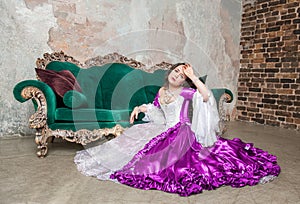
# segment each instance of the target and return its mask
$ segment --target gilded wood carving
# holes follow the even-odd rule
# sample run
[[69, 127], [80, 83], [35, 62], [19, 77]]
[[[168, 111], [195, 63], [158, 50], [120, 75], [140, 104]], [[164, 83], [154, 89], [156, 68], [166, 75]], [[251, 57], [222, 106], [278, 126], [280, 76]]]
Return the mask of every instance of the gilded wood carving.
[[[112, 128], [108, 128], [92, 130], [83, 129], [76, 131], [58, 129], [54, 130], [50, 129], [47, 124], [47, 101], [42, 91], [34, 87], [27, 87], [22, 90], [22, 98], [34, 100], [37, 105], [37, 111], [29, 118], [29, 127], [36, 129], [36, 136], [35, 141], [38, 146], [37, 156], [44, 157], [47, 155], [48, 149], [47, 145], [48, 139], [52, 137], [61, 138], [70, 142], [73, 142], [85, 145], [91, 142], [99, 140], [109, 135], [119, 136], [126, 129], [119, 125]], [[130, 59], [117, 53], [113, 53], [106, 55], [103, 57], [100, 56], [89, 59], [82, 64], [77, 60], [61, 51], [62, 52], [45, 53], [42, 58], [38, 58], [36, 62], [36, 67], [43, 70], [50, 61], [64, 61], [73, 63], [83, 68], [88, 68], [92, 66], [100, 66], [109, 63], [116, 62], [126, 64], [134, 68], [143, 70], [148, 72], [152, 72], [158, 69], [169, 69], [172, 65], [172, 64], [165, 62], [160, 63], [148, 68], [143, 64], [133, 59]], [[220, 128], [222, 133], [226, 131], [226, 126], [225, 122], [227, 119], [226, 111], [224, 105], [226, 102], [232, 100], [229, 94], [223, 94], [219, 102]]]

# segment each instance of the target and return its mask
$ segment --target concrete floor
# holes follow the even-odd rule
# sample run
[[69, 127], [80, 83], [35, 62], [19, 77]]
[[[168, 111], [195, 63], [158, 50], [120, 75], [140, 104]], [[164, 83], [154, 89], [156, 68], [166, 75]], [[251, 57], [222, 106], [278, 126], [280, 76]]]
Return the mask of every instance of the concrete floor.
[[18, 138], [0, 138], [0, 204], [24, 204], [51, 203], [55, 204], [68, 203], [128, 203], [132, 204], [137, 203], [164, 203], [168, 204], [179, 203], [261, 203], [300, 203], [300, 132], [280, 128], [257, 125], [240, 122], [229, 122], [229, 128], [224, 137], [229, 138], [239, 137], [246, 142], [253, 142], [255, 146], [268, 151], [278, 157], [278, 161], [282, 169], [281, 173], [275, 181], [263, 185], [247, 186], [242, 188], [222, 187], [212, 191], [204, 191], [203, 193], [187, 197], [181, 197], [175, 194], [171, 194], [155, 190], [148, 191], [136, 189], [123, 185], [108, 181], [100, 181], [94, 178], [82, 175], [77, 170], [73, 160], [76, 151], [84, 148], [80, 145], [58, 140], [49, 145], [48, 157], [40, 159], [35, 156], [36, 146], [34, 142], [33, 136]]

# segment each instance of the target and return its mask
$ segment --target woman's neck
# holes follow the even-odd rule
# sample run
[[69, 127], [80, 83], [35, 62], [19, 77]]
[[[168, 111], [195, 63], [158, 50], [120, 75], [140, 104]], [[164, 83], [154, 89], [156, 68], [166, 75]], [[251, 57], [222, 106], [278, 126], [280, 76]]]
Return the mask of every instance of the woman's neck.
[[173, 92], [178, 90], [182, 87], [180, 86], [174, 86], [169, 84], [168, 88], [169, 90], [169, 91]]

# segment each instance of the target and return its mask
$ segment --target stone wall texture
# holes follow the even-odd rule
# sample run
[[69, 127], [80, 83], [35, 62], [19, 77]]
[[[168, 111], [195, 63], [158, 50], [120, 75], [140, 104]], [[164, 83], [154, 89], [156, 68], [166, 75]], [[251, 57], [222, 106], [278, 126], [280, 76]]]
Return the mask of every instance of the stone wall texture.
[[[21, 80], [30, 79], [35, 79], [35, 60], [46, 52], [63, 51], [67, 54], [82, 62], [90, 58], [115, 52], [140, 61], [149, 66], [165, 61], [172, 63], [183, 61], [192, 63], [198, 76], [208, 74], [207, 83], [209, 87], [228, 87], [236, 96], [239, 68], [240, 52], [239, 48], [240, 38], [241, 0], [200, 0], [196, 1], [174, 0], [154, 1], [138, 0], [105, 0], [101, 1], [95, 0], [69, 0], [65, 1], [57, 0], [1, 0], [0, 5], [0, 46], [1, 50], [0, 65], [0, 136], [9, 135], [25, 135], [34, 133], [28, 127], [28, 118], [34, 111], [31, 101], [21, 104], [14, 99], [12, 92], [14, 85]], [[228, 108], [228, 115], [234, 117], [235, 100]]]
[[241, 120], [282, 127], [300, 130], [300, 70], [299, 66], [300, 52], [300, 11], [299, 0], [257, 0], [253, 1], [245, 0], [243, 2], [241, 32], [241, 49], [240, 72], [238, 84], [237, 118]]

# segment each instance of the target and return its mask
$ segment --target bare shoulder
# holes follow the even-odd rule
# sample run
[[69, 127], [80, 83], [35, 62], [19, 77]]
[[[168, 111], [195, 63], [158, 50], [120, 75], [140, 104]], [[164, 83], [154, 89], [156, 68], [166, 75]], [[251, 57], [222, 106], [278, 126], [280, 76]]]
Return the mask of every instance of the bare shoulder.
[[163, 96], [165, 92], [165, 88], [163, 87], [161, 87], [158, 92], [159, 94], [159, 96]]

